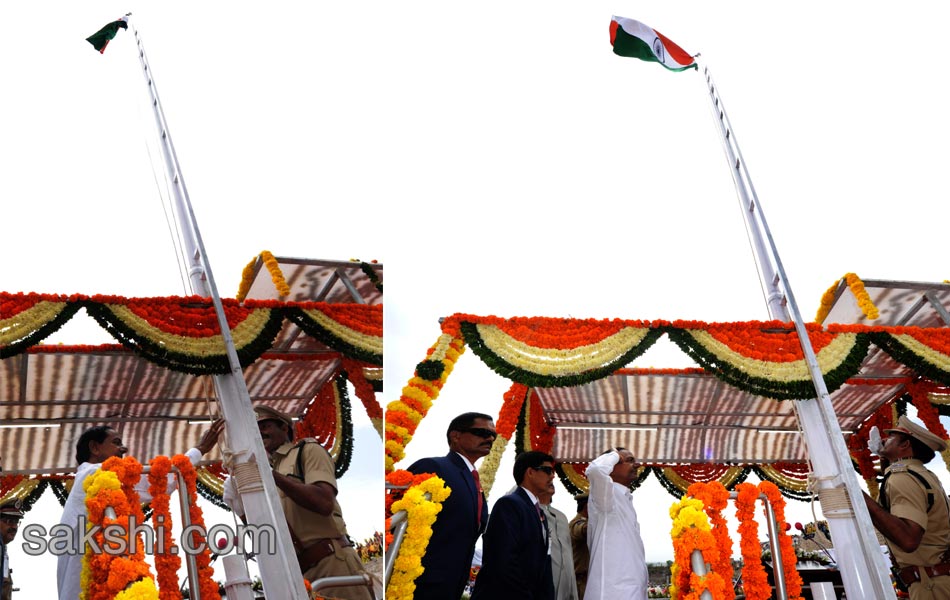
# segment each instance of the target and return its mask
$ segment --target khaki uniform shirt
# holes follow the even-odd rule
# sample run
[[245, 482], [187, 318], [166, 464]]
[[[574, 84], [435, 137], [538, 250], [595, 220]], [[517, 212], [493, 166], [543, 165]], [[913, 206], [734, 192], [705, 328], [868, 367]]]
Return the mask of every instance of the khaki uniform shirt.
[[[305, 443], [299, 448], [295, 447], [301, 440], [287, 442], [279, 447], [270, 457], [272, 468], [282, 474], [301, 477], [304, 483], [326, 482], [336, 489], [337, 487], [332, 459], [327, 451], [318, 443]], [[314, 540], [329, 538], [337, 538], [347, 534], [340, 505], [335, 499], [331, 515], [325, 516], [302, 507], [278, 489], [278, 493], [286, 519], [293, 532], [305, 547]], [[297, 473], [298, 452], [303, 452], [302, 473]]]
[[[920, 546], [912, 553], [904, 552], [888, 541], [888, 545], [899, 567], [915, 566], [931, 566], [940, 562], [940, 555], [950, 547], [950, 510], [947, 496], [937, 476], [925, 468], [919, 459], [905, 459], [891, 464], [885, 472], [888, 476], [882, 494], [886, 494], [889, 505], [888, 511], [891, 515], [909, 520], [919, 525], [925, 530]], [[933, 495], [933, 506], [928, 510], [928, 495], [923, 483], [907, 471], [913, 471], [921, 476], [930, 484]]]
[[587, 543], [587, 535], [588, 519], [579, 513], [570, 521], [569, 525], [575, 574], [579, 598], [583, 599], [586, 586], [587, 575], [589, 566], [589, 549]]

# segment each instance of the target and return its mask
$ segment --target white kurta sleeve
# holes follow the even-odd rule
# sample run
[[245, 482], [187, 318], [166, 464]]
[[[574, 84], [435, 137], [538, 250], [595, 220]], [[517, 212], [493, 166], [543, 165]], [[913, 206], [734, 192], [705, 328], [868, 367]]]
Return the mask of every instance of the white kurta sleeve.
[[610, 475], [615, 466], [620, 462], [620, 457], [615, 450], [595, 458], [589, 465], [586, 472], [587, 477], [590, 483], [589, 502], [596, 505], [601, 512], [609, 512], [612, 508], [614, 497], [612, 492], [613, 482]]

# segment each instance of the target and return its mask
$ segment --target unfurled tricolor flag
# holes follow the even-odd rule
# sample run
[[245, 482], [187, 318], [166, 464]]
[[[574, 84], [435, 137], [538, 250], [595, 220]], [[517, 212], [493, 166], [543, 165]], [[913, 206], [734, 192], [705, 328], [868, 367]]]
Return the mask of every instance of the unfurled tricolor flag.
[[114, 38], [120, 28], [127, 29], [128, 16], [125, 16], [104, 26], [98, 31], [86, 39], [101, 55], [105, 50], [110, 40]]
[[691, 68], [698, 68], [693, 57], [662, 34], [638, 21], [621, 17], [613, 16], [610, 25], [610, 40], [614, 53], [621, 56], [638, 58], [642, 60], [656, 62], [673, 71], [681, 71]]

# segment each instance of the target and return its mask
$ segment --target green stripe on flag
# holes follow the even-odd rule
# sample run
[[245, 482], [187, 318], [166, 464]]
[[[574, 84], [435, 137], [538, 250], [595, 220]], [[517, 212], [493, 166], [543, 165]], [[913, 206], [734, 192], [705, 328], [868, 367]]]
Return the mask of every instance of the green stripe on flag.
[[127, 23], [123, 20], [117, 20], [106, 25], [91, 36], [85, 39], [98, 51], [103, 53], [110, 40], [114, 38], [120, 28], [127, 29]]

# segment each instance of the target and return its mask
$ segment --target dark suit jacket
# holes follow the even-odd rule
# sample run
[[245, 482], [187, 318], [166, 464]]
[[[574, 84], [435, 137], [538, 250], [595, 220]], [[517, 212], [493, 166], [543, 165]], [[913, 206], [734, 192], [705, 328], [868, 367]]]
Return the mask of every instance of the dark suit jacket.
[[482, 567], [477, 577], [472, 600], [554, 600], [554, 591], [551, 562], [537, 510], [525, 491], [520, 487], [513, 492], [499, 499], [492, 508], [490, 520], [483, 539]]
[[424, 571], [417, 579], [414, 600], [459, 600], [469, 579], [475, 543], [488, 522], [488, 512], [487, 501], [483, 501], [480, 527], [477, 518], [478, 493], [471, 473], [462, 458], [453, 451], [446, 456], [419, 459], [407, 469], [414, 474], [433, 473], [444, 480], [451, 493], [444, 502], [432, 528], [433, 532], [422, 560]]

